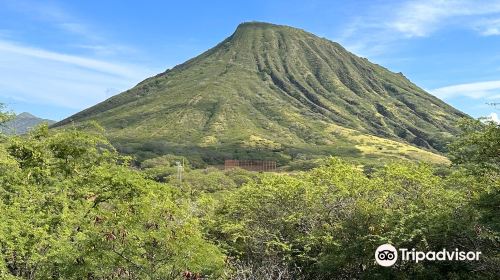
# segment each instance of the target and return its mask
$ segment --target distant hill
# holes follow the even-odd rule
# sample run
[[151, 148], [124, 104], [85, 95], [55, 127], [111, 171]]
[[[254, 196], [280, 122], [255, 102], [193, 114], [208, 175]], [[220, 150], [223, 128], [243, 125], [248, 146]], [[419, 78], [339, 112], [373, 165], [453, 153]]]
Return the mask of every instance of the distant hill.
[[32, 128], [44, 122], [48, 123], [50, 125], [55, 123], [55, 121], [39, 118], [29, 113], [25, 112], [18, 115], [13, 119], [1, 125], [0, 126], [0, 132], [10, 135], [15, 135], [24, 134], [28, 132]]
[[426, 92], [411, 82], [402, 73], [395, 73], [349, 52], [339, 44], [292, 27], [263, 23], [253, 22], [240, 24], [232, 35], [210, 50], [172, 69], [145, 80], [133, 88], [57, 123], [56, 128], [72, 123], [81, 124], [94, 119], [106, 128], [111, 139], [121, 151], [135, 154], [142, 158], [168, 153], [197, 156], [208, 162], [220, 163], [224, 158], [276, 158], [282, 161], [326, 155], [330, 155], [377, 160], [389, 158], [402, 158], [438, 160], [444, 159], [430, 152], [444, 151], [447, 140], [457, 133], [456, 121], [466, 115]]

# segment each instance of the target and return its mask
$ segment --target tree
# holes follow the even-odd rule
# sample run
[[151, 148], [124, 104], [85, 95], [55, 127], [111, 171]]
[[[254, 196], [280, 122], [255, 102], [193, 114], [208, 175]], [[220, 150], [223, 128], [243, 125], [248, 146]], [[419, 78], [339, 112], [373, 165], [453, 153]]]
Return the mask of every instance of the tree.
[[4, 104], [0, 103], [0, 125], [1, 125], [10, 120], [14, 117], [14, 114], [10, 112], [5, 111], [6, 108]]
[[[215, 223], [207, 223], [214, 239], [220, 240], [235, 264], [237, 276], [246, 270], [269, 273], [269, 280], [287, 274], [289, 279], [312, 279], [447, 278], [469, 278], [471, 272], [475, 271], [474, 278], [490, 279], [494, 274], [498, 263], [495, 242], [497, 231], [491, 228], [480, 235], [476, 233], [478, 222], [483, 218], [495, 219], [493, 213], [486, 217], [479, 214], [475, 202], [488, 186], [485, 181], [478, 180], [475, 175], [458, 171], [445, 178], [438, 176], [433, 166], [406, 162], [389, 164], [367, 176], [357, 166], [335, 159], [330, 159], [326, 164], [311, 171], [294, 175], [265, 175], [257, 182], [250, 182], [226, 195], [215, 211]], [[390, 270], [374, 264], [373, 253], [378, 246], [385, 243], [391, 243], [397, 248], [415, 248], [422, 251], [435, 251], [458, 248], [470, 251], [482, 250], [486, 256], [483, 261], [476, 263], [444, 262], [410, 263], [400, 262]], [[475, 195], [471, 195], [470, 182], [474, 182]], [[488, 234], [493, 240], [487, 240]], [[484, 201], [487, 206], [491, 201]]]
[[1, 266], [0, 274], [28, 279], [108, 279], [112, 278], [143, 279], [149, 278], [180, 279], [182, 271], [188, 270], [203, 275], [217, 276], [223, 274], [224, 256], [217, 247], [204, 239], [199, 221], [193, 214], [188, 201], [172, 187], [146, 179], [139, 171], [133, 170], [128, 166], [129, 159], [119, 156], [101, 133], [85, 133], [77, 130], [63, 131], [50, 131], [43, 125], [26, 137], [15, 137], [8, 140], [0, 158], [0, 184], [0, 210], [3, 216], [0, 225]]
[[486, 121], [467, 119], [463, 119], [460, 124], [460, 127], [462, 131], [461, 135], [450, 145], [450, 158], [455, 165], [467, 165], [467, 168], [477, 170], [478, 168], [483, 170], [486, 169], [500, 171], [500, 125], [492, 121]]

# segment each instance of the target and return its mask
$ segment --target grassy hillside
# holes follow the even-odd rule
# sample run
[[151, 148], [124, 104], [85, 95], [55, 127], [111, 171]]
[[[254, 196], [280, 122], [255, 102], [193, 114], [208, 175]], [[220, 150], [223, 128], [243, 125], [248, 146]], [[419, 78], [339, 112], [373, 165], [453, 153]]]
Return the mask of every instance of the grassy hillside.
[[447, 139], [456, 133], [455, 122], [465, 115], [416, 86], [403, 76], [354, 55], [338, 44], [299, 29], [264, 23], [243, 23], [229, 38], [197, 57], [140, 83], [133, 88], [60, 122], [55, 126], [63, 126], [71, 123], [80, 124], [93, 119], [105, 127], [112, 141], [123, 151], [137, 154], [142, 157], [168, 153], [191, 155], [212, 163], [220, 162], [225, 158], [276, 158], [284, 162], [300, 157], [311, 158], [324, 155], [335, 155], [361, 159], [409, 158], [442, 161], [443, 158], [414, 147], [417, 146], [434, 152], [443, 150]]

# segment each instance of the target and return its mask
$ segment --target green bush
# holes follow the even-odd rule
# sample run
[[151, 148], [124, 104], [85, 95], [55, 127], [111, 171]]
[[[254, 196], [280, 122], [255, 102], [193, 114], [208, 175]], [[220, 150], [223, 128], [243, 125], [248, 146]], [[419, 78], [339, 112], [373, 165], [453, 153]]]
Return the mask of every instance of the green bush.
[[[213, 215], [214, 223], [210, 224], [212, 235], [223, 242], [223, 248], [240, 261], [267, 271], [264, 267], [270, 264], [278, 264], [297, 274], [290, 278], [303, 277], [307, 279], [386, 278], [412, 278], [469, 277], [469, 273], [479, 267], [486, 267], [477, 273], [473, 277], [488, 279], [493, 276], [498, 260], [498, 245], [494, 240], [488, 240], [487, 236], [498, 238], [498, 220], [491, 210], [498, 204], [494, 199], [485, 199], [491, 191], [491, 183], [499, 185], [499, 181], [475, 181], [476, 194], [472, 196], [466, 191], [468, 182], [476, 179], [459, 170], [447, 178], [438, 177], [431, 166], [406, 163], [392, 164], [374, 172], [368, 179], [358, 167], [332, 158], [329, 163], [311, 171], [294, 176], [284, 175], [263, 175], [259, 182], [251, 182], [225, 195]], [[388, 242], [398, 248], [414, 248], [425, 251], [460, 248], [472, 251], [482, 250], [484, 257], [480, 264], [451, 262], [401, 263], [391, 269], [382, 268], [374, 263], [373, 253], [378, 246]], [[476, 234], [475, 230], [482, 220], [491, 222], [483, 236]], [[487, 209], [486, 214], [480, 214], [475, 205], [479, 203]]]
[[45, 126], [26, 137], [17, 137], [9, 140], [0, 151], [0, 184], [0, 210], [2, 217], [0, 224], [0, 275], [32, 279], [107, 279], [116, 278], [139, 279], [180, 279], [182, 272], [187, 270], [217, 278], [224, 273], [224, 256], [218, 247], [204, 239], [202, 228], [189, 203], [177, 189], [145, 179], [140, 172], [132, 170], [128, 165], [128, 159], [119, 156], [100, 134], [90, 134], [77, 131], [49, 132]]

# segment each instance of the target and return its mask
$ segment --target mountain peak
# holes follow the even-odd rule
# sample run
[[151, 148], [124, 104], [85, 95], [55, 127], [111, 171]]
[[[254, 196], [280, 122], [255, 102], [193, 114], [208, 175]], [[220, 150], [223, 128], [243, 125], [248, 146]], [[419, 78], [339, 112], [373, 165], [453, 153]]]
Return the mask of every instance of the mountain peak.
[[264, 22], [254, 21], [250, 21], [248, 22], [243, 22], [238, 25], [237, 29], [250, 28], [293, 28], [288, 26]]
[[35, 127], [41, 123], [48, 123], [49, 125], [55, 123], [54, 121], [45, 119], [39, 118], [27, 112], [24, 112], [17, 115], [13, 119], [8, 121], [0, 126], [0, 133], [4, 133], [10, 135], [27, 133], [29, 130]]
[[33, 118], [37, 118], [37, 117], [27, 112], [23, 112], [23, 113], [17, 115], [16, 118], [20, 119]]
[[[283, 160], [307, 153], [333, 154], [343, 148], [351, 154], [379, 153], [372, 148], [357, 148], [363, 146], [345, 138], [341, 129], [350, 129], [358, 132], [403, 142], [435, 151], [443, 149], [448, 137], [458, 133], [454, 123], [464, 114], [424, 91], [404, 77], [352, 54], [338, 44], [293, 27], [260, 22], [247, 22], [239, 25], [233, 34], [213, 48], [159, 75], [146, 79], [135, 87], [60, 122], [56, 126], [95, 120], [105, 127], [115, 141], [125, 150], [132, 150], [143, 144], [143, 149], [152, 152], [190, 151], [210, 162], [220, 162], [224, 157], [240, 158], [258, 153], [275, 157], [277, 152]], [[386, 153], [398, 156], [397, 149]]]
[[249, 22], [244, 22], [238, 25], [236, 29], [235, 34], [238, 34], [245, 33], [252, 30], [264, 30], [281, 31], [296, 32], [300, 32], [307, 33], [307, 32], [301, 29], [285, 25], [280, 25], [271, 23], [255, 21], [251, 21]]

